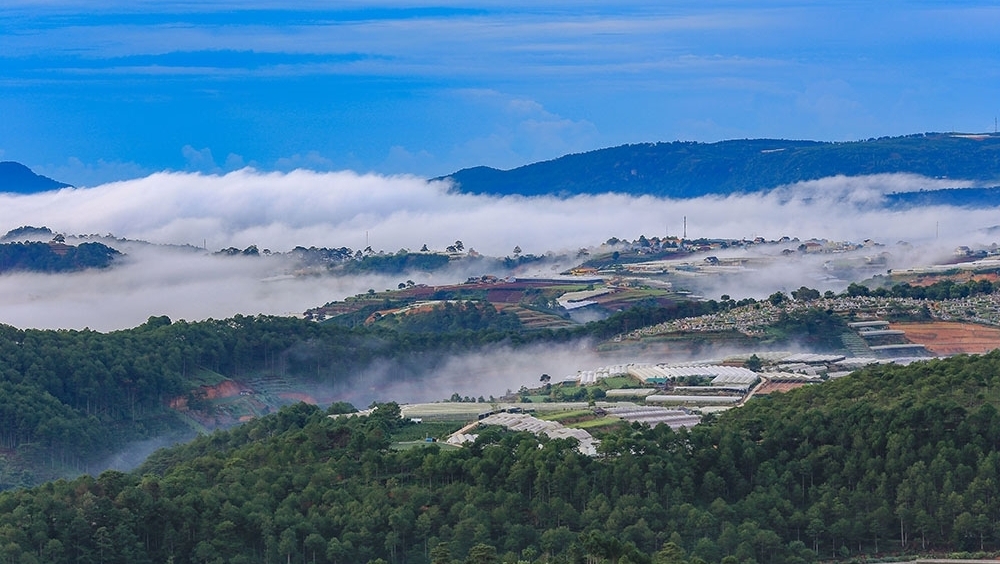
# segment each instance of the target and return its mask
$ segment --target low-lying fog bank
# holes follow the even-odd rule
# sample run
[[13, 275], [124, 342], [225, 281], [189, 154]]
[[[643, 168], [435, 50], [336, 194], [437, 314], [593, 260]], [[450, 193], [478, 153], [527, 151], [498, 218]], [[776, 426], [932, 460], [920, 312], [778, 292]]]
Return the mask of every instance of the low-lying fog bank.
[[[132, 240], [209, 249], [257, 247], [283, 253], [297, 246], [371, 248], [393, 253], [401, 249], [442, 249], [458, 241], [482, 254], [503, 257], [519, 246], [524, 253], [543, 254], [597, 246], [612, 236], [626, 239], [686, 232], [689, 238], [818, 238], [859, 242], [868, 239], [892, 245], [901, 240], [910, 243], [906, 265], [941, 256], [956, 246], [992, 243], [983, 230], [996, 224], [996, 210], [941, 207], [888, 211], [878, 204], [883, 193], [963, 185], [902, 174], [854, 178], [835, 177], [777, 189], [771, 192], [677, 201], [614, 194], [571, 197], [497, 197], [457, 194], [447, 184], [414, 178], [302, 171], [266, 174], [247, 169], [221, 176], [163, 173], [136, 180], [27, 196], [0, 195], [0, 231], [25, 225], [44, 226], [69, 235], [106, 233]], [[362, 292], [397, 287], [400, 276], [294, 277], [282, 261], [226, 259], [164, 247], [127, 246], [128, 260], [111, 270], [63, 275], [11, 274], [0, 276], [0, 322], [22, 327], [115, 329], [138, 325], [152, 314], [193, 320], [242, 314], [301, 314], [305, 309]], [[750, 270], [752, 277], [707, 288], [708, 294], [759, 295], [802, 285], [825, 288], [822, 276], [793, 266], [769, 272]], [[417, 283], [456, 283], [469, 273], [460, 269], [431, 275], [406, 274]]]

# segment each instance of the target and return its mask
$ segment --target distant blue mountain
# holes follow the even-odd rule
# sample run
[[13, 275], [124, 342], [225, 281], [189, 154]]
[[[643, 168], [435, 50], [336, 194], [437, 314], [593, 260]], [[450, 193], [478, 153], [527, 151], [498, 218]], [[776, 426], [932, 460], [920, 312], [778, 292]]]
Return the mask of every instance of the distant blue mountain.
[[2, 161], [0, 165], [0, 192], [27, 194], [42, 192], [72, 186], [47, 177], [36, 174], [24, 165], [11, 161]]
[[927, 206], [940, 205], [968, 208], [977, 208], [996, 207], [1000, 206], [1000, 185], [991, 187], [957, 188], [894, 193], [886, 195], [885, 200], [886, 206], [895, 209], [904, 209]]
[[[682, 142], [633, 144], [570, 155], [505, 171], [486, 167], [464, 169], [447, 176], [460, 192], [501, 195], [574, 195], [612, 192], [675, 198], [689, 198], [713, 194], [751, 193], [769, 190], [782, 185], [840, 175], [853, 176], [886, 173], [913, 173], [928, 177], [978, 181], [984, 186], [1000, 185], [1000, 134], [926, 133], [853, 142], [825, 142], [761, 139], [724, 141], [715, 143]], [[994, 199], [995, 193], [978, 195]], [[940, 194], [952, 199], [958, 194]], [[896, 201], [901, 206], [911, 202]]]

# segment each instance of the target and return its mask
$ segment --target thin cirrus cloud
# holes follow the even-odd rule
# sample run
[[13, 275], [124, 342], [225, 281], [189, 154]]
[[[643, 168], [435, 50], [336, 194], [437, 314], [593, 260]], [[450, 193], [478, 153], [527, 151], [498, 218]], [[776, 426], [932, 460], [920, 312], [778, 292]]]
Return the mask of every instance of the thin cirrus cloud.
[[[532, 61], [530, 68], [590, 67], [604, 63], [626, 64], [631, 57], [691, 51], [690, 43], [681, 39], [684, 34], [723, 33], [737, 29], [746, 31], [785, 27], [783, 20], [752, 11], [741, 10], [720, 14], [668, 15], [642, 12], [590, 14], [565, 11], [555, 14], [542, 10], [478, 11], [420, 11], [375, 10], [359, 12], [296, 12], [248, 11], [220, 14], [210, 20], [196, 14], [174, 14], [118, 16], [80, 15], [73, 25], [36, 25], [31, 34], [9, 36], [0, 40], [12, 62], [22, 54], [55, 70], [163, 66], [180, 68], [209, 68], [254, 70], [287, 64], [307, 68], [321, 63], [354, 62], [368, 58], [385, 64], [369, 67], [374, 72], [398, 71], [428, 73], [508, 73]], [[512, 59], [492, 68], [483, 66], [483, 57]], [[364, 71], [364, 66], [354, 65], [355, 71]], [[683, 34], [667, 40], [667, 34]]]
[[[118, 12], [77, 13], [67, 26], [64, 14], [55, 15], [48, 26], [44, 14], [23, 25], [36, 33], [12, 35], [0, 40], [8, 56], [31, 53], [69, 53], [79, 57], [81, 67], [93, 67], [101, 59], [107, 67], [124, 57], [157, 57], [151, 60], [179, 68], [241, 68], [248, 72], [290, 62], [295, 67], [310, 69], [318, 62], [354, 62], [368, 58], [380, 64], [349, 66], [354, 72], [440, 74], [466, 73], [481, 78], [531, 70], [556, 72], [576, 67], [593, 71], [611, 72], [615, 65], [687, 55], [759, 57], [767, 51], [801, 61], [790, 49], [803, 39], [800, 27], [811, 29], [817, 43], [829, 38], [833, 31], [824, 27], [830, 8], [797, 5], [711, 8], [682, 5], [658, 10], [643, 6], [593, 4], [591, 9], [569, 8], [558, 3], [534, 7], [523, 6], [416, 9], [385, 4], [373, 9], [324, 10], [299, 4], [287, 9], [262, 8], [230, 11], [219, 5], [203, 8], [151, 2], [152, 13]], [[231, 55], [221, 65], [216, 52], [245, 53], [238, 61]], [[170, 58], [192, 60], [191, 54], [199, 54], [196, 64], [172, 65]], [[760, 41], [761, 33], [777, 34], [784, 39]], [[856, 37], [858, 43], [867, 43], [872, 38]], [[294, 53], [302, 58], [281, 60]], [[483, 64], [485, 56], [497, 64]]]
[[[215, 172], [250, 163], [262, 170], [287, 170], [278, 162], [310, 154], [336, 168], [436, 176], [478, 164], [506, 168], [578, 151], [633, 142], [761, 137], [843, 140], [928, 131], [983, 130], [993, 109], [995, 34], [969, 32], [993, 28], [998, 12], [974, 3], [892, 3], [769, 1], [752, 3], [638, 2], [443, 2], [431, 7], [413, 2], [308, 2], [107, 2], [98, 7], [76, 0], [11, 0], [0, 15], [0, 114], [1, 148], [12, 158], [44, 172], [72, 169], [65, 160], [77, 159], [80, 177], [59, 178], [76, 185], [127, 178], [126, 167], [102, 167], [99, 163], [132, 163], [143, 171], [185, 169], [182, 147], [210, 148], [215, 155], [237, 155], [242, 161], [201, 170]], [[469, 91], [490, 91], [509, 101], [528, 100], [544, 109], [544, 117], [521, 117], [487, 99], [462, 95]]]

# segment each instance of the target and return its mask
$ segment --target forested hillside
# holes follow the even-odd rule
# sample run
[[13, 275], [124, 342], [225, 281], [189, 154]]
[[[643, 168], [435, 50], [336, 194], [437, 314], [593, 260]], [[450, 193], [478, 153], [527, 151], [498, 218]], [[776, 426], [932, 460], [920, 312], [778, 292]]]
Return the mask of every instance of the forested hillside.
[[[0, 489], [32, 485], [52, 478], [102, 470], [107, 457], [131, 441], [189, 433], [191, 429], [169, 406], [177, 399], [210, 416], [212, 407], [201, 400], [201, 386], [216, 384], [225, 379], [247, 381], [257, 378], [278, 378], [302, 390], [321, 386], [333, 397], [366, 405], [374, 399], [386, 400], [358, 379], [372, 363], [392, 362], [394, 381], [418, 381], [431, 376], [453, 356], [500, 344], [511, 347], [543, 342], [556, 343], [582, 339], [600, 342], [635, 329], [677, 319], [722, 311], [736, 306], [736, 302], [680, 301], [661, 306], [630, 308], [604, 320], [555, 330], [525, 328], [514, 315], [497, 311], [489, 302], [448, 303], [422, 313], [366, 324], [369, 311], [324, 323], [284, 317], [261, 316], [189, 322], [156, 317], [133, 329], [103, 333], [95, 331], [18, 329], [0, 324]], [[839, 335], [845, 330], [843, 319], [816, 308], [780, 318], [758, 342], [764, 347], [808, 346], [815, 350], [835, 350], [842, 345]], [[985, 281], [956, 284], [947, 281], [927, 287], [898, 286], [873, 290], [853, 284], [847, 294], [897, 295], [924, 298], [991, 292], [995, 286]]]
[[77, 245], [68, 245], [61, 243], [22, 242], [0, 243], [0, 273], [15, 271], [28, 271], [54, 273], [76, 271], [91, 268], [107, 268], [122, 254], [115, 249], [98, 242], [88, 242]]
[[714, 305], [683, 301], [668, 307], [632, 309], [602, 321], [564, 330], [524, 332], [514, 316], [498, 313], [492, 306], [471, 304], [460, 307], [448, 306], [392, 324], [347, 326], [285, 317], [259, 316], [189, 323], [156, 316], [138, 328], [107, 333], [88, 330], [24, 330], [0, 324], [0, 489], [35, 484], [42, 480], [89, 471], [129, 441], [190, 431], [167, 405], [178, 397], [197, 407], [197, 391], [206, 378], [248, 379], [255, 376], [278, 377], [306, 386], [322, 386], [334, 394], [356, 401], [357, 375], [375, 361], [398, 361], [394, 378], [400, 381], [427, 377], [452, 355], [499, 342], [512, 346], [541, 341], [555, 342], [588, 337], [605, 338], [629, 327], [709, 311]]
[[[758, 192], [797, 182], [841, 175], [851, 176], [887, 173], [912, 173], [928, 177], [979, 181], [994, 187], [1000, 178], [1000, 135], [967, 136], [942, 133], [928, 133], [840, 143], [765, 139], [728, 140], [715, 143], [682, 142], [633, 144], [570, 155], [505, 171], [484, 167], [465, 169], [448, 176], [460, 191], [472, 193], [538, 195], [543, 194], [566, 195], [614, 192], [677, 198], [688, 198], [711, 194]], [[996, 197], [994, 192], [979, 192], [975, 198]], [[942, 198], [956, 198], [951, 193], [942, 192], [933, 194]], [[925, 195], [919, 203], [924, 203], [933, 195]]]
[[941, 551], [994, 551], [1000, 548], [1000, 452], [1000, 353], [898, 366], [877, 366], [833, 382], [751, 402], [688, 431], [633, 426], [605, 438], [595, 459], [578, 454], [572, 441], [540, 439], [528, 434], [488, 429], [472, 447], [448, 451], [435, 444], [400, 451], [389, 448], [395, 434], [406, 428], [394, 404], [383, 404], [372, 416], [331, 418], [317, 408], [301, 404], [233, 430], [159, 453], [134, 475], [111, 472], [0, 495], [0, 525], [5, 559], [23, 562], [392, 562], [396, 563], [507, 562], [804, 562], [887, 553]]
[[350, 390], [355, 373], [375, 359], [391, 359], [419, 353], [430, 368], [449, 353], [509, 337], [506, 333], [486, 329], [476, 332], [453, 328], [451, 332], [415, 334], [318, 324], [294, 318], [238, 316], [232, 319], [191, 323], [155, 317], [136, 329], [115, 332], [26, 330], [0, 325], [0, 488], [34, 483], [37, 479], [86, 471], [126, 442], [185, 428], [166, 405], [172, 397], [192, 398], [206, 371], [219, 377], [238, 378], [260, 373], [281, 374], [296, 380]]

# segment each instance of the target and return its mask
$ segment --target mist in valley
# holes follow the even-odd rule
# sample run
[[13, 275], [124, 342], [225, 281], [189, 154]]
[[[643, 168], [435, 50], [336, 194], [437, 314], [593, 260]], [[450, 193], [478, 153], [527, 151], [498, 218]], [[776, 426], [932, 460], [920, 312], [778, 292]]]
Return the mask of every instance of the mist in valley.
[[[497, 257], [510, 256], [516, 246], [528, 253], [558, 257], [516, 274], [523, 276], [547, 276], [572, 266], [578, 249], [594, 249], [612, 236], [628, 240], [646, 236], [680, 235], [685, 225], [688, 238], [811, 238], [859, 242], [869, 239], [888, 246], [892, 262], [886, 268], [902, 268], [944, 258], [958, 245], [989, 245], [994, 241], [983, 230], [996, 224], [996, 210], [942, 207], [887, 210], [878, 205], [882, 194], [969, 184], [907, 175], [881, 175], [857, 178], [837, 177], [780, 187], [768, 193], [676, 200], [614, 194], [568, 197], [477, 196], [458, 193], [449, 184], [410, 177], [298, 171], [285, 174], [242, 170], [221, 176], [168, 173], [88, 188], [73, 188], [27, 196], [0, 195], [0, 229], [42, 225], [67, 236], [114, 237], [157, 244], [108, 243], [128, 256], [110, 270], [55, 275], [11, 273], [0, 276], [0, 322], [20, 327], [116, 329], [136, 326], [153, 314], [189, 321], [243, 314], [297, 315], [309, 308], [370, 290], [392, 289], [405, 279], [428, 284], [457, 283], [466, 277], [506, 272], [481, 272], [458, 261], [454, 270], [393, 276], [298, 276], [288, 257], [216, 257], [210, 252], [229, 247], [286, 253], [296, 246], [365, 249], [389, 253], [426, 247], [440, 251], [460, 240], [466, 250]], [[848, 283], [816, 265], [776, 260], [772, 266], [746, 269], [749, 275], [703, 292], [758, 297], [804, 285], [836, 290]]]
[[[904, 175], [822, 179], [779, 188], [767, 193], [678, 200], [616, 194], [567, 197], [480, 196], [458, 193], [452, 185], [412, 177], [310, 172], [264, 173], [246, 169], [220, 176], [164, 172], [137, 180], [23, 196], [0, 195], [0, 232], [31, 224], [67, 236], [67, 242], [102, 241], [125, 254], [111, 268], [67, 274], [7, 273], [0, 276], [0, 322], [22, 328], [118, 330], [137, 326], [153, 315], [193, 321], [244, 314], [301, 315], [305, 310], [366, 292], [393, 289], [403, 281], [432, 285], [454, 284], [484, 274], [541, 277], [557, 274], [577, 264], [580, 249], [598, 252], [609, 238], [631, 239], [687, 233], [687, 238], [768, 239], [790, 238], [789, 243], [717, 252], [719, 258], [746, 256], [757, 259], [725, 275], [678, 281], [704, 297], [762, 298], [776, 291], [789, 292], [801, 286], [840, 292], [851, 282], [837, 265], [848, 261], [866, 276], [948, 260], [957, 245], [986, 246], [994, 243], [997, 210], [936, 207], [888, 210], [880, 204], [884, 193], [963, 186], [969, 184]], [[499, 397], [522, 386], [537, 386], [543, 372], [555, 380], [614, 363], [680, 361], [651, 354], [646, 357], [597, 355], [588, 341], [569, 344], [514, 348], [499, 345], [455, 355], [376, 362], [345, 380], [301, 391], [325, 401], [348, 401], [361, 408], [375, 401], [423, 402], [444, 400], [456, 392], [463, 397]], [[361, 249], [392, 254], [400, 250], [442, 250], [458, 241], [466, 248], [489, 257], [511, 256], [515, 247], [544, 259], [514, 272], [497, 267], [497, 261], [458, 260], [442, 270], [391, 275], [343, 275], [304, 269], [289, 252], [296, 246]], [[811, 238], [871, 244], [865, 248], [836, 256], [781, 253]], [[150, 442], [131, 447], [109, 462], [109, 467], [126, 467], [160, 443]], [[219, 256], [214, 251], [254, 245], [262, 256]]]
[[56, 274], [18, 272], [0, 275], [0, 322], [21, 328], [117, 330], [139, 326], [151, 316], [167, 315], [173, 320], [199, 321], [210, 318], [223, 319], [237, 314], [299, 316], [308, 309], [373, 290], [380, 292], [396, 288], [404, 281], [430, 285], [451, 284], [482, 273], [460, 262], [438, 271], [398, 274], [334, 275], [321, 270], [301, 272], [302, 265], [289, 255], [257, 256], [222, 256], [198, 249], [108, 242], [126, 255], [108, 269]]

